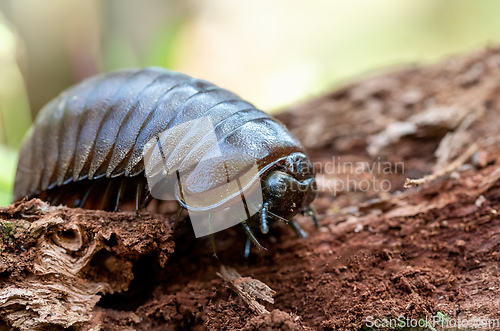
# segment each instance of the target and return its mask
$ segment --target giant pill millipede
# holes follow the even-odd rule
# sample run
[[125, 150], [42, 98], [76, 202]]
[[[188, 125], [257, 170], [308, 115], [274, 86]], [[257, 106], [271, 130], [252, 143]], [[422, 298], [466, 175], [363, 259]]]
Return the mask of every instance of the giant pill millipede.
[[[170, 169], [188, 169], [184, 173], [187, 179], [180, 179], [184, 186], [172, 194], [182, 208], [205, 211], [209, 216], [215, 205], [230, 204], [235, 194], [213, 195], [210, 202], [199, 201], [195, 209], [181, 192], [190, 192], [194, 196], [213, 191], [234, 181], [238, 183], [236, 194], [241, 195], [247, 214], [239, 219], [249, 238], [261, 248], [252, 231], [253, 227], [260, 227], [262, 233], [267, 233], [269, 219], [284, 220], [297, 231], [301, 231], [291, 217], [299, 213], [314, 215], [310, 206], [316, 195], [314, 170], [300, 143], [281, 123], [231, 92], [205, 81], [160, 68], [124, 70], [96, 76], [68, 89], [51, 101], [41, 110], [27, 135], [20, 151], [14, 189], [14, 200], [37, 197], [54, 204], [63, 204], [68, 206], [109, 210], [118, 210], [122, 204], [133, 202], [137, 211], [145, 207], [155, 197], [147, 173], [147, 152], [152, 143], [163, 141], [160, 149], [163, 165], [168, 164]], [[257, 187], [262, 201], [253, 206], [254, 213], [248, 213], [251, 202], [248, 198]], [[211, 132], [200, 130], [198, 119], [209, 118]], [[254, 176], [247, 176], [244, 189], [238, 179], [250, 169], [256, 169]], [[217, 156], [203, 166], [199, 166], [216, 148]]]

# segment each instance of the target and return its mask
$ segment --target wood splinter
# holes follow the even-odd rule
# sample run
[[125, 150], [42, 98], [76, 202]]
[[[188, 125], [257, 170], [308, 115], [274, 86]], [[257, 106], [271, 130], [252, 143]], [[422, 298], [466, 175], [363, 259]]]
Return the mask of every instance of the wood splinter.
[[269, 313], [269, 311], [261, 304], [256, 300], [259, 299], [273, 304], [274, 300], [273, 296], [277, 293], [269, 287], [269, 286], [259, 280], [248, 277], [242, 277], [235, 269], [221, 265], [220, 274], [218, 271], [217, 275], [230, 285], [231, 287], [236, 293], [249, 307], [253, 311], [259, 314]]

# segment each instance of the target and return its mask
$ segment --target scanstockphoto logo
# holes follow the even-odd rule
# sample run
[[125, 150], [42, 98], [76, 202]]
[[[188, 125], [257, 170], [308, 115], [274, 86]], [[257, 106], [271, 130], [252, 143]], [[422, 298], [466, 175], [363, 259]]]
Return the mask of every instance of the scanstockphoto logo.
[[202, 237], [231, 227], [251, 217], [259, 211], [263, 203], [263, 199], [257, 163], [255, 158], [238, 150], [233, 153], [229, 150], [221, 151], [215, 129], [210, 118], [207, 116], [184, 122], [155, 136], [146, 143], [143, 152], [146, 176], [152, 196], [159, 200], [176, 200], [188, 211], [196, 237]]
[[429, 329], [432, 330], [438, 328], [447, 330], [452, 329], [467, 330], [471, 329], [494, 330], [498, 330], [500, 327], [500, 319], [479, 318], [452, 318], [440, 313], [433, 316], [418, 319], [401, 316], [396, 318], [379, 318], [372, 316], [367, 316], [365, 320], [365, 326], [369, 328], [386, 329], [403, 328], [425, 330]]

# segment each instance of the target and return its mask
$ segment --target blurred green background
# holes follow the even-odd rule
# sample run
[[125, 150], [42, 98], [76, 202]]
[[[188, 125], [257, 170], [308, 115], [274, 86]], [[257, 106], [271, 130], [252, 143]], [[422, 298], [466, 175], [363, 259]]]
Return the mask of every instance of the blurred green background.
[[65, 88], [97, 73], [125, 67], [155, 65], [165, 67], [205, 79], [235, 92], [265, 111], [273, 111], [315, 96], [366, 72], [401, 64], [436, 61], [444, 57], [496, 44], [500, 41], [500, 1], [494, 0], [262, 0], [245, 1], [225, 0], [142, 0], [0, 0], [0, 206], [10, 204], [18, 147], [33, 118], [41, 107]]

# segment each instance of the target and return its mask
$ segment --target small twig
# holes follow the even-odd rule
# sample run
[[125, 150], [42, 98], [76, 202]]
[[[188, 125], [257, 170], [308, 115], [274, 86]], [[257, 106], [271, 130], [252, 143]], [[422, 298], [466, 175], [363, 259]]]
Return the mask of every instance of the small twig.
[[447, 166], [443, 168], [439, 171], [432, 174], [419, 179], [412, 179], [408, 178], [405, 180], [404, 187], [407, 188], [415, 187], [423, 184], [431, 182], [448, 174], [456, 170], [462, 165], [478, 150], [479, 146], [477, 143], [473, 143], [465, 152], [458, 157], [451, 163]]
[[264, 283], [256, 279], [248, 277], [242, 277], [235, 269], [221, 265], [221, 270], [217, 275], [227, 282], [243, 301], [255, 312], [259, 314], [269, 313], [269, 311], [255, 299], [260, 299], [274, 304], [273, 296], [277, 293]]

